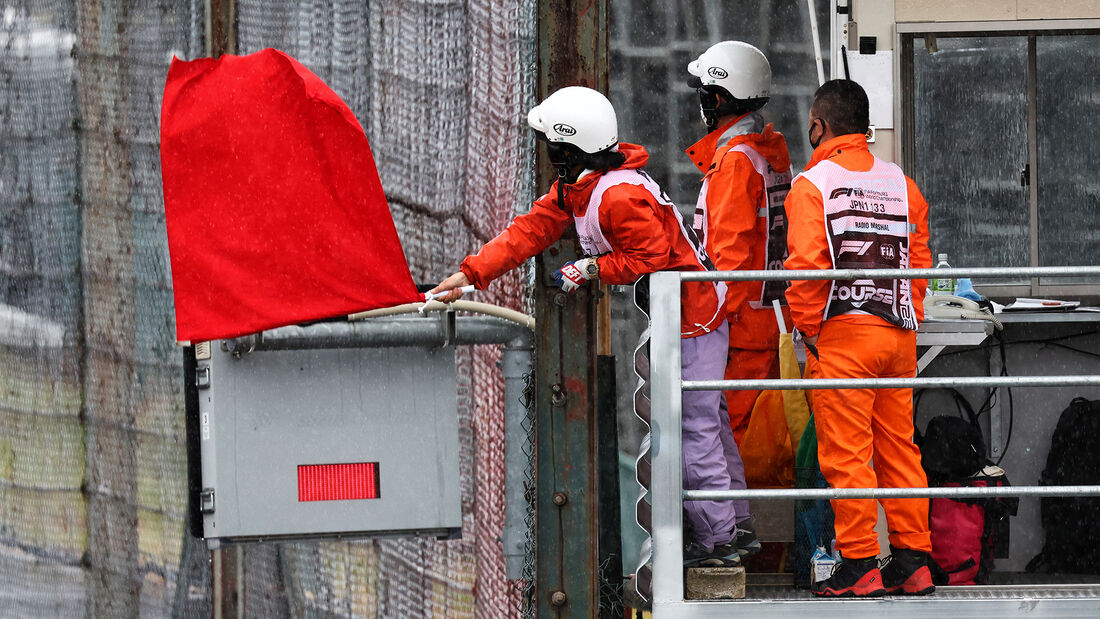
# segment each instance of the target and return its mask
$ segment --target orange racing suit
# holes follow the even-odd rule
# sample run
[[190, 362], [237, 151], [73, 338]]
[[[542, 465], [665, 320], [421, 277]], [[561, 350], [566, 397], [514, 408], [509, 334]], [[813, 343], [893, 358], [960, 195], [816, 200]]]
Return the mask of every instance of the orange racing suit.
[[[718, 270], [759, 270], [782, 267], [786, 249], [783, 203], [791, 181], [791, 166], [785, 139], [770, 123], [765, 126], [759, 113], [749, 113], [723, 125], [689, 148], [687, 154], [704, 175], [693, 226]], [[725, 376], [727, 380], [779, 378], [778, 327], [770, 299], [782, 295], [783, 282], [771, 282], [767, 291], [762, 281], [727, 282], [725, 314], [729, 323], [730, 341]], [[760, 390], [732, 390], [725, 392], [725, 400], [735, 440], [740, 444]], [[789, 326], [789, 315], [784, 307], [785, 320]]]
[[[600, 280], [608, 284], [633, 285], [641, 276], [660, 270], [703, 270], [695, 250], [681, 229], [682, 224], [669, 207], [654, 203], [653, 195], [640, 185], [618, 184], [609, 188], [603, 196], [598, 214], [599, 226], [614, 250], [597, 257]], [[558, 240], [575, 217], [583, 217], [601, 177], [600, 173], [588, 173], [567, 187], [565, 194], [566, 209], [559, 208], [556, 182], [547, 193], [534, 202], [529, 213], [516, 217], [502, 233], [482, 247], [478, 254], [466, 257], [460, 266], [461, 270], [478, 289], [484, 289], [491, 281], [547, 248]], [[715, 284], [708, 282], [683, 282], [681, 290], [682, 297], [681, 330], [684, 337], [698, 336], [714, 330], [721, 321], [716, 311], [717, 301]], [[649, 159], [644, 147], [620, 142], [619, 149], [627, 158], [620, 170], [640, 170]]]
[[[928, 245], [927, 204], [915, 184], [895, 166], [877, 159], [869, 152], [863, 134], [846, 134], [823, 143], [815, 150], [805, 172], [796, 178], [787, 199], [789, 257], [784, 264], [788, 270], [843, 268], [928, 268], [933, 265]], [[795, 326], [806, 337], [818, 336], [815, 358], [809, 357], [806, 369], [813, 378], [913, 377], [916, 372], [916, 329], [923, 316], [925, 280], [867, 280], [849, 281], [792, 281], [786, 295]], [[813, 392], [820, 465], [825, 478], [834, 488], [926, 487], [919, 449], [913, 442], [912, 389], [820, 389]], [[855, 559], [878, 556], [879, 550], [874, 528], [878, 513], [873, 499], [834, 500], [837, 547], [845, 558]], [[882, 499], [892, 546], [930, 552], [927, 499]]]

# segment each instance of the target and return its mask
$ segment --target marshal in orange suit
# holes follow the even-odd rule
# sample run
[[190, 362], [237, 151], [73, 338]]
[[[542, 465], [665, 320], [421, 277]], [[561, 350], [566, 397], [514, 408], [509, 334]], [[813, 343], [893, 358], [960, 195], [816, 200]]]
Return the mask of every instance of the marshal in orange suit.
[[[785, 204], [789, 221], [787, 270], [845, 268], [927, 268], [933, 266], [928, 245], [927, 204], [914, 183], [894, 164], [879, 159], [869, 152], [865, 137], [868, 126], [868, 100], [863, 88], [851, 80], [832, 80], [819, 87], [809, 114], [809, 139], [815, 150], [804, 172], [795, 178]], [[814, 378], [914, 377], [916, 372], [916, 330], [923, 317], [923, 300], [927, 283], [922, 280], [865, 279], [850, 281], [793, 281], [786, 293], [792, 319], [807, 344], [809, 373]], [[813, 399], [822, 473], [833, 488], [926, 487], [919, 448], [913, 442], [912, 389], [815, 389]], [[882, 500], [889, 532], [890, 555], [879, 565], [875, 499], [834, 501], [837, 548], [844, 559], [828, 579], [814, 583], [812, 592], [819, 597], [875, 597], [887, 594], [923, 595], [934, 591], [929, 565], [931, 549], [927, 499]]]
[[[792, 172], [785, 137], [763, 121], [761, 110], [771, 98], [771, 67], [765, 55], [753, 45], [738, 41], [723, 41], [710, 47], [688, 66], [690, 84], [695, 87], [699, 96], [700, 111], [709, 133], [686, 151], [703, 176], [692, 226], [719, 271], [781, 269], [786, 255], [786, 228], [783, 201], [790, 187]], [[725, 376], [726, 380], [779, 378], [779, 330], [771, 302], [782, 301], [786, 282], [741, 281], [728, 283], [724, 309], [729, 326], [729, 347]], [[741, 446], [759, 390], [726, 390], [725, 401], [735, 441]]]

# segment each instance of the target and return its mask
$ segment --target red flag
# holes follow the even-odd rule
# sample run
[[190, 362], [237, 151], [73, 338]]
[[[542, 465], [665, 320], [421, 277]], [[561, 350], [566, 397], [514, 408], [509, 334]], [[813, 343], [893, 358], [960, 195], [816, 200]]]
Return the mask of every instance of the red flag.
[[164, 195], [176, 314], [177, 340], [202, 341], [232, 337], [276, 327], [419, 300], [391, 217], [366, 136], [350, 109], [323, 81], [284, 52], [268, 49], [249, 55], [172, 62], [166, 82], [161, 118], [161, 153]]

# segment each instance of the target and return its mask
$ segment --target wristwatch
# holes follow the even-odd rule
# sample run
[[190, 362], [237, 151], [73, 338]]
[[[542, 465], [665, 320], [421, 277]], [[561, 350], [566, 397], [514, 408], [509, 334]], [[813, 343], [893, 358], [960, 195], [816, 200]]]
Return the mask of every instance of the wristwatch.
[[596, 259], [590, 259], [587, 263], [585, 270], [585, 274], [588, 279], [594, 279], [598, 278], [599, 274], [599, 270], [598, 263]]

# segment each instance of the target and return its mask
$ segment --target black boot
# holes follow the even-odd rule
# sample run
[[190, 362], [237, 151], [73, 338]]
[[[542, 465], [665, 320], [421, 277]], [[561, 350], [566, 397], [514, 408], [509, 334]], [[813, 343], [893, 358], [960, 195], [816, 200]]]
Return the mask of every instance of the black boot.
[[888, 594], [911, 595], [926, 595], [935, 591], [930, 567], [931, 559], [929, 553], [915, 550], [898, 548], [891, 545], [891, 555], [884, 558], [880, 565], [880, 569], [884, 586]]
[[762, 546], [755, 533], [755, 518], [751, 516], [737, 523], [736, 522], [735, 535], [730, 544], [734, 546], [742, 557], [750, 556], [760, 552]]
[[731, 547], [727, 544], [716, 546], [708, 552], [696, 541], [692, 541], [684, 547], [684, 568], [697, 567], [739, 567], [741, 563], [740, 556], [736, 548]]
[[841, 562], [834, 568], [831, 576], [824, 581], [816, 582], [811, 585], [811, 591], [815, 596], [824, 597], [880, 597], [885, 595], [886, 591], [883, 586], [883, 579], [878, 566], [878, 559], [874, 557], [859, 559], [846, 559], [842, 557]]

